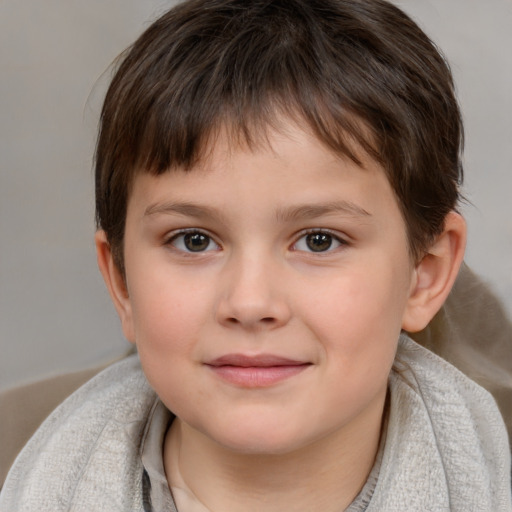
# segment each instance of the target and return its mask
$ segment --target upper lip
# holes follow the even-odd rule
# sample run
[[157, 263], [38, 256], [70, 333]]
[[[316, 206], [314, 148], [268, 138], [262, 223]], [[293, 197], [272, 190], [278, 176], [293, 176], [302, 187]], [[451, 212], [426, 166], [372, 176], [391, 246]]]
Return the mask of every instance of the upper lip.
[[297, 360], [269, 354], [253, 355], [255, 356], [240, 354], [227, 354], [207, 362], [208, 365], [213, 366], [226, 366], [249, 367], [264, 367], [287, 366], [296, 366], [309, 364], [307, 361]]

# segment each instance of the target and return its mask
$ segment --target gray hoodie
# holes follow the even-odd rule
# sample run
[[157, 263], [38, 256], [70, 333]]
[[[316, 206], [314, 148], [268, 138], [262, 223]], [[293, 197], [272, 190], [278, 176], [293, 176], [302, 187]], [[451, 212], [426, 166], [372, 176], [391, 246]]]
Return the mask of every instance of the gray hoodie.
[[[449, 364], [403, 335], [400, 340], [395, 366], [390, 376], [390, 412], [381, 469], [367, 512], [455, 511], [511, 512], [510, 454], [506, 430], [493, 398], [485, 391]], [[155, 395], [144, 377], [137, 358], [133, 356], [105, 370], [67, 399], [43, 424], [20, 454], [9, 474], [0, 497], [0, 512], [27, 511], [50, 512], [77, 511], [90, 512], [143, 511], [142, 483], [143, 469], [139, 450]]]

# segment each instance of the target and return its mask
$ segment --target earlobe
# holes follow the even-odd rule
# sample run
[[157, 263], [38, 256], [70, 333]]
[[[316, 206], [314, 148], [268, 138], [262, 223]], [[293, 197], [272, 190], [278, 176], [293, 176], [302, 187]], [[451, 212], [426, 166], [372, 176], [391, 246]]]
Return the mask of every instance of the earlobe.
[[95, 235], [95, 241], [98, 266], [105, 282], [108, 291], [121, 321], [123, 332], [128, 341], [133, 343], [135, 340], [133, 324], [133, 318], [130, 299], [124, 277], [116, 264], [115, 264], [110, 245], [103, 230], [98, 230]]
[[461, 215], [455, 212], [451, 212], [446, 216], [444, 229], [425, 255], [415, 268], [409, 297], [402, 321], [402, 328], [407, 331], [414, 332], [422, 330], [439, 310], [446, 299], [454, 283], [463, 260], [466, 242], [466, 224]]

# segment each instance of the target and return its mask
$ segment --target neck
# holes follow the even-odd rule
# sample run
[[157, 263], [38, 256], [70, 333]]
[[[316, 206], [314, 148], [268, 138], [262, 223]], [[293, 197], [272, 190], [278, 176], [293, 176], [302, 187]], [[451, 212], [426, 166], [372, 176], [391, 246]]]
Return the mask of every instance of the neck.
[[176, 418], [167, 434], [164, 449], [164, 464], [170, 487], [179, 487], [181, 491], [174, 494], [179, 510], [202, 510], [213, 512], [229, 510], [249, 512], [293, 510], [299, 512], [322, 510], [326, 512], [343, 510], [350, 505], [365, 483], [373, 465], [379, 444], [382, 420], [382, 407], [380, 413], [364, 418], [347, 428], [341, 429], [317, 441], [286, 454], [249, 454], [235, 452], [219, 444]]

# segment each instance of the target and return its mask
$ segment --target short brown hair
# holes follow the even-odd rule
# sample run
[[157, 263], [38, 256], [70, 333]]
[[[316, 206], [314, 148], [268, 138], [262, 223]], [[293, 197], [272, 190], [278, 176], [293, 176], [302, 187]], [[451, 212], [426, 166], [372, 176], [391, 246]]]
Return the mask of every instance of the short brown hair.
[[461, 152], [463, 131], [450, 68], [434, 44], [416, 24], [398, 8], [383, 0], [189, 0], [173, 8], [153, 23], [125, 53], [107, 93], [102, 112], [96, 155], [96, 215], [98, 227], [104, 229], [119, 267], [123, 269], [123, 241], [127, 204], [135, 172], [162, 173], [179, 166], [190, 169], [200, 156], [212, 134], [222, 126], [250, 146], [254, 138], [284, 114], [305, 123], [322, 142], [359, 163], [353, 141], [383, 166], [400, 206], [407, 228], [411, 253], [417, 260], [442, 230], [446, 214], [456, 207], [462, 178]]

